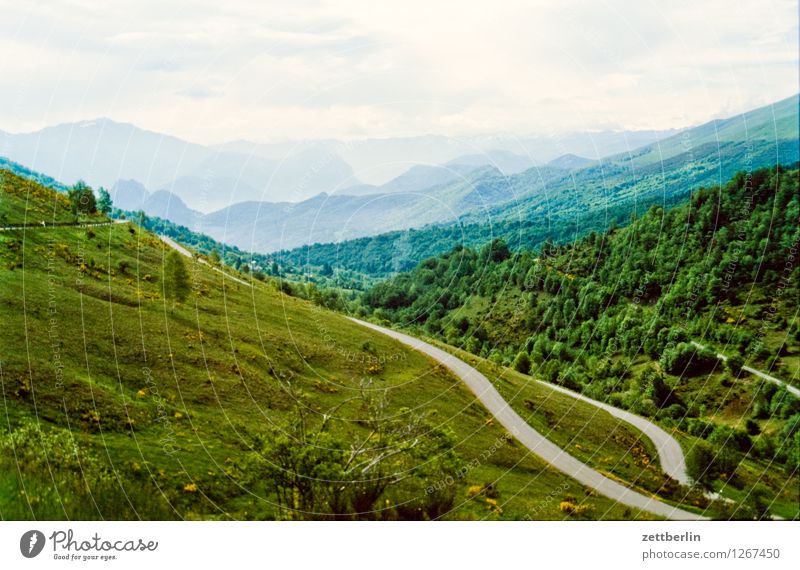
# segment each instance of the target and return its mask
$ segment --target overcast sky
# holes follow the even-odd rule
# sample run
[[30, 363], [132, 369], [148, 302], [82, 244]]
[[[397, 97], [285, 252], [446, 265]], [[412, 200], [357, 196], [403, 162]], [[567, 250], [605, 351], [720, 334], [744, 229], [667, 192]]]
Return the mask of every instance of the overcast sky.
[[29, 131], [48, 125], [103, 116], [204, 143], [239, 139], [262, 140], [381, 137], [434, 133], [455, 136], [503, 132], [517, 135], [611, 128], [657, 129], [690, 125], [778, 100], [798, 91], [797, 2], [769, 0], [605, 1], [471, 1], [407, 0], [392, 3], [375, 0], [252, 2], [79, 1], [27, 2], [0, 0], [0, 129], [13, 132]]

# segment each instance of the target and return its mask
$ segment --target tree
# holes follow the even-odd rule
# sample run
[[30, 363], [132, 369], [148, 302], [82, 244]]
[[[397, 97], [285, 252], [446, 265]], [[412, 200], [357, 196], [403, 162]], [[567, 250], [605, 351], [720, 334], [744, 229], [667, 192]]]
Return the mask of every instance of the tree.
[[737, 377], [741, 374], [744, 361], [742, 357], [738, 355], [731, 355], [726, 359], [725, 364], [726, 369], [730, 372], [732, 376]]
[[638, 383], [648, 397], [660, 408], [666, 407], [672, 400], [672, 389], [667, 385], [663, 376], [654, 366], [649, 366], [640, 373], [638, 379]]
[[516, 356], [513, 365], [514, 369], [524, 374], [529, 374], [530, 370], [531, 362], [527, 352], [521, 350]]
[[184, 302], [188, 296], [191, 290], [190, 278], [184, 261], [182, 257], [178, 252], [173, 250], [168, 253], [164, 269], [164, 289], [165, 297], [173, 301], [173, 310], [177, 302]]
[[212, 249], [209, 255], [209, 261], [211, 264], [216, 266], [220, 264], [221, 259], [219, 254], [215, 247], [214, 249]]
[[715, 463], [715, 453], [713, 448], [708, 444], [700, 440], [690, 449], [686, 457], [687, 472], [696, 482], [709, 482], [719, 473], [714, 469]]
[[677, 375], [694, 375], [707, 372], [713, 369], [717, 362], [716, 354], [706, 348], [700, 349], [689, 343], [680, 342], [674, 347], [666, 349], [661, 355], [660, 362], [665, 371], [670, 374]]
[[110, 214], [112, 210], [113, 203], [109, 193], [104, 187], [100, 187], [98, 191], [99, 197], [96, 204], [97, 206], [97, 210], [106, 215]]
[[86, 214], [95, 214], [97, 210], [95, 195], [91, 188], [82, 181], [78, 181], [72, 188], [68, 190], [68, 196], [70, 201], [72, 212], [75, 214], [81, 213]]

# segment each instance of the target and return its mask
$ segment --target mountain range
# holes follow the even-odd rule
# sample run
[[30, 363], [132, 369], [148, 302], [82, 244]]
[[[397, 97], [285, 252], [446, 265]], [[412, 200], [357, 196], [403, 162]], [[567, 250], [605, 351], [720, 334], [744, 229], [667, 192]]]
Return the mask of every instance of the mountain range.
[[315, 265], [330, 264], [372, 275], [381, 275], [412, 267], [420, 261], [447, 251], [458, 245], [479, 245], [501, 236], [514, 248], [535, 248], [546, 239], [569, 241], [593, 231], [600, 231], [612, 224], [626, 223], [632, 214], [641, 213], [652, 205], [670, 206], [683, 200], [696, 188], [721, 185], [739, 170], [750, 172], [760, 167], [795, 164], [800, 158], [800, 135], [798, 131], [798, 94], [773, 104], [722, 120], [715, 120], [628, 152], [611, 155], [589, 163], [580, 160], [575, 168], [542, 167], [509, 176], [489, 171], [474, 179], [472, 193], [461, 197], [460, 203], [463, 213], [455, 220], [412, 231], [395, 231], [348, 241], [315, 244], [281, 253], [288, 262]]
[[402, 190], [416, 190], [446, 181], [446, 172], [459, 172], [459, 167], [491, 165], [510, 175], [547, 162], [568, 152], [592, 157], [633, 148], [641, 141], [653, 142], [669, 133], [663, 131], [578, 133], [560, 137], [532, 137], [525, 139], [499, 136], [458, 139], [434, 135], [352, 141], [320, 140], [266, 144], [238, 141], [215, 145], [203, 145], [104, 118], [50, 126], [34, 132], [16, 134], [0, 131], [0, 155], [68, 184], [83, 180], [93, 186], [114, 187], [121, 180], [135, 180], [150, 192], [166, 190], [181, 198], [191, 209], [207, 213], [244, 201], [300, 202], [322, 192], [354, 194], [377, 193], [393, 190], [384, 186], [408, 171], [409, 177], [425, 178], [425, 167], [439, 170], [438, 179], [402, 186]]
[[[528, 226], [567, 220], [577, 227], [584, 216], [631, 202], [665, 201], [696, 185], [719, 183], [738, 169], [797, 160], [797, 100], [795, 96], [750, 112], [681, 131], [606, 132], [576, 134], [559, 137], [476, 137], [465, 139], [430, 136], [344, 142], [331, 140], [265, 144], [240, 141], [209, 147], [105, 119], [62, 125], [23, 135], [0, 134], [0, 154], [68, 184], [82, 178], [93, 185], [109, 185], [116, 207], [163, 218], [247, 250], [266, 253], [335, 242], [347, 250], [349, 240], [425, 226], [467, 228], [459, 239], [484, 241], [486, 229], [499, 222], [508, 231], [519, 233], [517, 224]], [[539, 231], [522, 237], [526, 243], [543, 237]], [[439, 247], [450, 247], [452, 242], [445, 239]], [[421, 254], [439, 253], [422, 247]]]

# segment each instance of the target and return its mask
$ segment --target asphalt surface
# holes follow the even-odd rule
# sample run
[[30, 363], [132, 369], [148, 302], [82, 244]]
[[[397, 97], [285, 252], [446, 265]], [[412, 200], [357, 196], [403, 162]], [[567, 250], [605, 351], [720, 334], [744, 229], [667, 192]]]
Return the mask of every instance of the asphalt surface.
[[[787, 391], [796, 397], [800, 399], [800, 389], [790, 385], [784, 381], [748, 366], [742, 366], [742, 370], [750, 373], [765, 380], [780, 386], [785, 387]], [[720, 353], [716, 353], [716, 358], [724, 362], [728, 360], [728, 357]], [[701, 350], [707, 347], [706, 346], [691, 340], [691, 344]]]
[[[708, 520], [707, 517], [671, 506], [632, 490], [598, 472], [567, 453], [534, 429], [510, 407], [486, 377], [469, 364], [434, 346], [411, 336], [381, 326], [351, 318], [356, 323], [386, 335], [427, 355], [445, 366], [465, 383], [496, 420], [530, 451], [553, 467], [602, 495], [627, 506], [645, 511], [658, 516], [674, 520]], [[673, 456], [674, 450], [670, 444], [661, 448], [677, 470], [683, 461], [675, 461]], [[660, 437], [657, 432], [647, 427], [650, 436]], [[626, 419], [643, 420], [636, 416]], [[617, 413], [625, 412], [614, 409]]]

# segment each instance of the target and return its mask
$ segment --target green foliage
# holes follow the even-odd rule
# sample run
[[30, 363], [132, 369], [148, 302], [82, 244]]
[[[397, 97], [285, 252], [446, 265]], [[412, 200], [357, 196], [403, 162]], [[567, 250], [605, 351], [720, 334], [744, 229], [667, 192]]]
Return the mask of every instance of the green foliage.
[[667, 407], [673, 398], [672, 390], [667, 384], [662, 373], [653, 366], [649, 366], [641, 372], [638, 379], [638, 383], [648, 398], [652, 399], [655, 404], [660, 408]]
[[[701, 439], [693, 458], [695, 476], [710, 485], [719, 485], [721, 474], [740, 485], [752, 485], [763, 474], [796, 477], [794, 432], [783, 431], [784, 422], [800, 410], [800, 401], [781, 388], [742, 376], [742, 365], [769, 371], [775, 358], [797, 363], [800, 347], [792, 335], [798, 284], [798, 265], [785, 262], [798, 237], [796, 218], [800, 213], [797, 169], [776, 168], [735, 175], [724, 187], [697, 189], [689, 200], [670, 209], [656, 205], [624, 227], [590, 234], [567, 245], [545, 241], [538, 251], [520, 250], [494, 257], [495, 244], [478, 249], [456, 247], [370, 288], [360, 296], [358, 308], [395, 324], [465, 349], [499, 364], [525, 370], [525, 354], [529, 355], [528, 373], [646, 416]], [[724, 366], [712, 348], [700, 349], [693, 341], [717, 348], [729, 357]], [[781, 494], [783, 487], [779, 478], [770, 481], [772, 492]], [[740, 468], [757, 458], [767, 461], [767, 466]], [[771, 373], [789, 379], [789, 369], [773, 368]], [[731, 422], [740, 422], [744, 429], [728, 428]]]
[[98, 211], [105, 215], [110, 215], [112, 211], [113, 207], [113, 203], [109, 193], [104, 187], [100, 187], [98, 191], [97, 208]]
[[[333, 430], [326, 416], [319, 426], [309, 427], [301, 404], [298, 408], [299, 419], [288, 425], [275, 428], [258, 438], [257, 451], [244, 460], [242, 467], [250, 482], [264, 482], [276, 495], [284, 519], [435, 519], [447, 514], [453, 508], [455, 497], [453, 485], [431, 485], [430, 482], [455, 481], [463, 462], [453, 451], [454, 437], [449, 431], [439, 428], [424, 416], [404, 408], [391, 417], [385, 415], [385, 403], [369, 397], [362, 393], [365, 433], [353, 444]], [[385, 508], [387, 504], [395, 505], [390, 509]]]
[[208, 257], [209, 258], [209, 262], [213, 265], [219, 265], [221, 261], [221, 258], [219, 253], [215, 247], [214, 249], [212, 249]]
[[61, 192], [67, 193], [68, 187], [49, 176], [43, 174], [32, 170], [20, 164], [10, 160], [4, 157], [0, 157], [0, 170], [13, 173], [15, 176], [32, 181], [42, 186]]
[[686, 456], [687, 473], [696, 481], [701, 482], [709, 482], [718, 476], [719, 472], [717, 464], [717, 455], [715, 449], [707, 443], [702, 441], [694, 444], [689, 450]]
[[183, 303], [187, 298], [191, 290], [190, 276], [182, 255], [174, 250], [170, 250], [166, 257], [166, 261], [164, 265], [164, 289], [165, 297], [173, 301], [173, 307], [176, 302]]
[[[776, 156], [785, 164], [795, 164], [800, 158], [796, 95], [770, 107], [753, 111], [749, 118], [739, 117], [724, 122], [725, 139], [715, 132], [719, 124], [704, 126], [628, 153], [606, 158], [599, 164], [575, 171], [538, 168], [511, 176], [493, 173], [481, 177], [474, 183], [480, 197], [471, 196], [477, 202], [482, 197], [492, 197], [493, 204], [488, 208], [482, 203], [468, 204], [474, 207], [453, 222], [336, 243], [312, 245], [281, 253], [282, 260], [295, 265], [332, 263], [336, 267], [375, 276], [390, 276], [398, 272], [407, 271], [426, 258], [443, 254], [459, 245], [476, 248], [500, 237], [515, 251], [540, 248], [545, 242], [564, 244], [596, 232], [600, 235], [611, 233], [643, 215], [652, 207], [665, 209], [684, 202], [695, 189], [710, 186], [729, 179], [745, 168], [751, 170], [775, 166]], [[743, 257], [741, 261], [751, 270], [753, 261]], [[739, 257], [732, 254], [723, 261], [728, 264]], [[727, 239], [733, 239], [738, 233], [730, 233]]]
[[78, 181], [72, 188], [68, 190], [68, 195], [73, 212], [77, 214], [95, 214], [97, 211], [96, 199], [93, 190], [82, 181]]
[[700, 349], [688, 343], [679, 343], [677, 346], [665, 349], [660, 358], [660, 362], [667, 373], [680, 376], [687, 375], [693, 375], [710, 372], [717, 364], [717, 359], [715, 354], [711, 351], [707, 349]]
[[531, 363], [528, 353], [524, 351], [520, 351], [515, 358], [513, 364], [513, 368], [519, 372], [527, 375], [530, 371]]
[[[368, 377], [370, 394], [388, 396], [383, 418], [408, 425], [416, 415], [424, 418], [423, 442], [395, 456], [413, 468], [405, 479], [385, 489], [381, 511], [389, 518], [433, 518], [446, 510], [445, 519], [466, 519], [491, 517], [563, 519], [556, 506], [539, 509], [564, 479], [491, 424], [473, 397], [444, 367], [434, 366], [428, 357], [310, 302], [281, 293], [270, 280], [253, 279], [254, 289], [229, 280], [201, 262], [191, 265], [192, 311], [164, 315], [164, 273], [167, 248], [157, 236], [131, 223], [91, 228], [97, 236], [87, 242], [85, 228], [61, 227], [38, 231], [9, 230], [0, 233], [0, 287], [6, 294], [0, 306], [4, 424], [0, 440], [35, 424], [58, 444], [37, 447], [38, 433], [31, 427], [17, 445], [22, 459], [15, 461], [12, 446], [0, 443], [0, 519], [271, 519], [281, 517], [273, 484], [241, 469], [240, 460], [262, 447], [249, 447], [272, 426], [294, 426], [299, 412], [281, 386], [289, 383], [301, 393], [309, 429], [318, 430], [324, 413], [333, 416], [325, 432], [338, 449], [350, 451], [370, 434], [368, 419], [357, 395]], [[0, 215], [12, 220], [57, 214], [65, 223], [73, 219], [67, 197], [6, 171], [0, 174]], [[500, 510], [480, 500], [464, 500], [469, 485], [497, 481], [509, 491]], [[548, 397], [541, 410], [559, 417], [562, 407], [583, 423], [597, 411], [585, 404]], [[457, 454], [466, 463], [457, 476], [440, 482], [432, 469], [445, 451]], [[592, 452], [587, 458], [606, 456], [605, 437], [589, 445], [587, 430], [565, 429], [566, 445], [581, 444]], [[599, 496], [592, 499], [597, 518], [646, 518]], [[332, 292], [295, 283], [309, 297]], [[614, 449], [615, 458], [631, 447], [626, 443]], [[391, 458], [384, 465], [389, 474], [396, 473]], [[518, 390], [525, 383], [516, 379], [511, 388]], [[6, 270], [12, 263], [25, 272]], [[614, 432], [629, 434], [621, 425]]]

